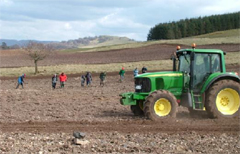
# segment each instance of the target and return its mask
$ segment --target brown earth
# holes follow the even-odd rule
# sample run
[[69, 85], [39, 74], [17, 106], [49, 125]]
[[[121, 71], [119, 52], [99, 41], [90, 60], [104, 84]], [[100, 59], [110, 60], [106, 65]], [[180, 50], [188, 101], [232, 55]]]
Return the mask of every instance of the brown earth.
[[[116, 72], [107, 74], [107, 81], [104, 87], [99, 87], [99, 81], [98, 74], [93, 74], [93, 84], [89, 87], [81, 87], [79, 75], [69, 75], [69, 78], [64, 89], [59, 89], [59, 83], [57, 89], [51, 90], [51, 78], [42, 78], [36, 77], [26, 78], [24, 88], [15, 89], [16, 85], [17, 79], [6, 78], [0, 82], [0, 153], [96, 153], [174, 153], [240, 153], [240, 118], [223, 120], [219, 119], [209, 119], [204, 111], [193, 119], [189, 114], [186, 108], [180, 107], [176, 119], [166, 119], [156, 122], [151, 121], [143, 117], [137, 117], [132, 114], [128, 106], [122, 106], [119, 102], [119, 94], [128, 91], [134, 91], [134, 86], [132, 72], [127, 72], [126, 77], [123, 83], [118, 82], [119, 77]], [[89, 141], [89, 144], [83, 145], [77, 145], [73, 144], [73, 131], [80, 131], [86, 133], [85, 139]], [[229, 70], [236, 71], [238, 66], [228, 66]]]
[[[123, 49], [108, 51], [97, 52], [77, 53], [62, 53], [56, 52], [45, 59], [46, 60], [39, 61], [38, 65], [41, 66], [51, 65], [68, 64], [101, 64], [110, 63], [131, 62], [157, 60], [169, 59], [173, 51], [175, 51], [177, 45], [170, 45], [157, 44], [144, 47], [129, 49]], [[30, 66], [34, 66], [33, 61], [25, 54], [16, 50], [17, 51], [2, 50], [0, 53], [0, 67], [15, 67]], [[240, 50], [240, 44], [225, 44], [223, 45], [210, 45], [198, 46], [197, 48], [220, 49], [226, 52], [235, 52]], [[181, 46], [181, 48], [190, 48], [185, 46]]]

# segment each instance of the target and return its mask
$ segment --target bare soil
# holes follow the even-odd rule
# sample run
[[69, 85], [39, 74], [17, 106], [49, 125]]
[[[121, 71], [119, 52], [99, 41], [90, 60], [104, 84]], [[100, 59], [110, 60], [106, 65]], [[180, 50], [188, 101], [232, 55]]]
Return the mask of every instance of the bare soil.
[[[55, 52], [43, 60], [38, 62], [38, 66], [56, 65], [65, 64], [102, 64], [111, 63], [134, 62], [141, 61], [160, 60], [169, 59], [171, 54], [175, 51], [177, 45], [160, 44], [157, 44], [144, 47], [129, 49], [123, 49], [107, 51], [96, 52], [76, 53], [65, 53]], [[30, 66], [34, 66], [33, 61], [25, 54], [20, 51], [16, 50], [17, 51], [2, 50], [0, 53], [0, 67], [15, 67]], [[210, 45], [198, 46], [197, 48], [220, 49], [226, 52], [235, 52], [240, 50], [240, 44], [224, 44], [222, 45]], [[189, 48], [191, 47], [185, 46], [181, 46], [181, 48]]]
[[[133, 75], [132, 72], [127, 72], [125, 79], [123, 83], [118, 82], [119, 78], [118, 73], [108, 73], [105, 87], [99, 86], [99, 82], [98, 74], [93, 74], [93, 82], [91, 86], [87, 87], [81, 87], [80, 80], [80, 75], [69, 75], [64, 89], [59, 88], [59, 82], [55, 90], [51, 90], [51, 77], [30, 77], [25, 79], [24, 89], [20, 88], [16, 90], [17, 79], [5, 78], [0, 80], [0, 153], [195, 153], [240, 153], [240, 119], [209, 119], [205, 111], [193, 118], [189, 114], [186, 108], [180, 106], [176, 119], [166, 119], [156, 122], [151, 121], [143, 117], [134, 116], [131, 112], [129, 106], [122, 106], [119, 101], [119, 94], [125, 92], [134, 91]], [[78, 131], [86, 133], [85, 139], [90, 142], [85, 145], [77, 145], [73, 143], [73, 131]], [[228, 70], [233, 71], [238, 71], [240, 66], [228, 66]], [[144, 56], [139, 59], [143, 60]]]

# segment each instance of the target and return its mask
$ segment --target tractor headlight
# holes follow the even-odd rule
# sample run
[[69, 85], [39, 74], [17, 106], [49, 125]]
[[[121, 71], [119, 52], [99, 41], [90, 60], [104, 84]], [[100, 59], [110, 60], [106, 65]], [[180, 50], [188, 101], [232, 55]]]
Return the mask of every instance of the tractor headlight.
[[142, 85], [135, 85], [135, 89], [137, 90], [141, 90], [142, 89]]

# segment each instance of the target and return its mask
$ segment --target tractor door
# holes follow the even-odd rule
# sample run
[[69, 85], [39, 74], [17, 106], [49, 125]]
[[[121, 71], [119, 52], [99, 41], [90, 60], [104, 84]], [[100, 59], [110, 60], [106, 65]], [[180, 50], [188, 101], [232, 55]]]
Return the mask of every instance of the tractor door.
[[211, 73], [217, 72], [221, 72], [220, 61], [220, 55], [218, 54], [200, 53], [195, 53], [195, 55], [193, 63], [194, 67], [193, 65], [193, 91], [196, 92], [200, 92], [201, 89], [204, 83]]

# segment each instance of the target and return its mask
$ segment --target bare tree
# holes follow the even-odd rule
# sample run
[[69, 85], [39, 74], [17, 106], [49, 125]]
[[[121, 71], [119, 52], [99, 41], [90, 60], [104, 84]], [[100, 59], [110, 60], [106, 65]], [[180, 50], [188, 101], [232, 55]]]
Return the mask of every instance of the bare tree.
[[39, 60], [42, 60], [46, 58], [53, 50], [52, 46], [50, 45], [45, 45], [41, 43], [33, 42], [29, 42], [27, 46], [24, 48], [27, 52], [27, 54], [31, 57], [29, 58], [33, 59], [35, 66], [35, 74], [37, 74], [38, 73], [38, 69], [37, 64]]

